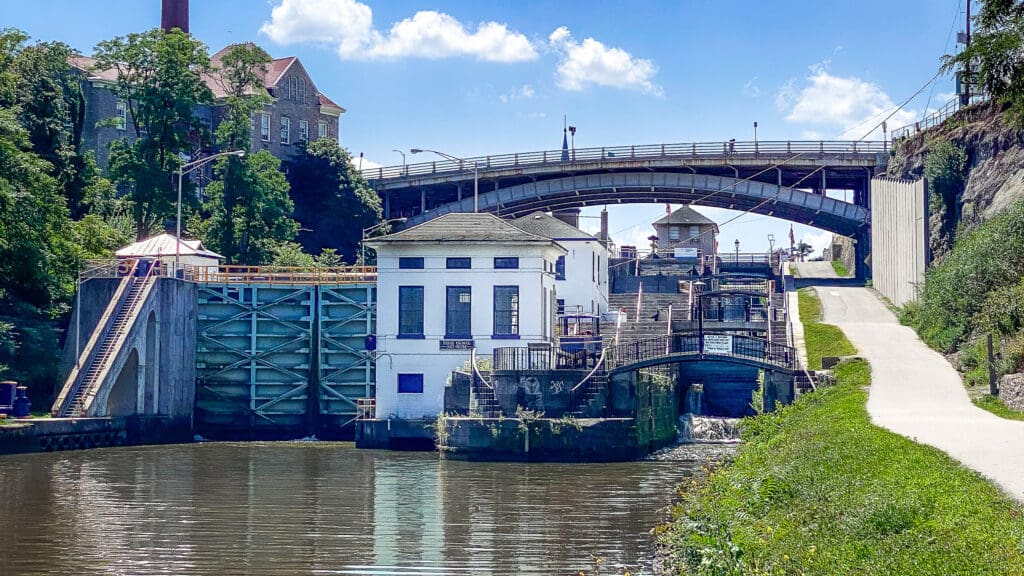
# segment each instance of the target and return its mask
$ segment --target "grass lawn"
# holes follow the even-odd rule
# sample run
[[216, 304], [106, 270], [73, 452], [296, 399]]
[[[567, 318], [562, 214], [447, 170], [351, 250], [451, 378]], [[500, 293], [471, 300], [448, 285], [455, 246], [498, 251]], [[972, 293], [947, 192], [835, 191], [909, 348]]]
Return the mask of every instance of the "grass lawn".
[[821, 323], [822, 314], [820, 301], [812, 288], [803, 288], [798, 291], [800, 320], [804, 324], [805, 340], [808, 357], [808, 369], [813, 370], [821, 369], [821, 357], [826, 356], [846, 356], [856, 354], [856, 350], [846, 338], [838, 327]]
[[831, 263], [832, 266], [837, 275], [841, 277], [846, 277], [850, 276], [849, 272], [842, 261], [838, 260], [832, 260]]
[[[857, 360], [836, 367], [837, 385], [802, 396], [794, 405], [744, 421], [744, 444], [734, 461], [703, 480], [681, 487], [681, 502], [673, 508], [673, 520], [658, 530], [670, 573], [706, 575], [851, 575], [931, 576], [1024, 575], [1024, 508], [1004, 496], [995, 486], [941, 452], [872, 425], [865, 407], [871, 370], [866, 362]], [[808, 346], [825, 346], [818, 333], [808, 331]], [[801, 313], [805, 298], [817, 299], [801, 293]]]
[[1015, 420], [1024, 420], [1024, 412], [1020, 412], [1012, 409], [1005, 404], [999, 397], [986, 394], [978, 398], [974, 399], [974, 403], [981, 408], [1003, 418]]

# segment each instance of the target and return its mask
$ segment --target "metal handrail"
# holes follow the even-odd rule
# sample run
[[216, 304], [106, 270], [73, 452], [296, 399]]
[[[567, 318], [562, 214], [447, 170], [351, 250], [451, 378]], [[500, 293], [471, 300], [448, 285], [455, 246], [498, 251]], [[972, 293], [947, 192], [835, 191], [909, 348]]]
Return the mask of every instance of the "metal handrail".
[[[673, 334], [668, 340], [678, 339], [680, 344], [668, 354], [664, 353], [666, 337], [659, 337], [620, 344], [615, 347], [614, 356], [614, 363], [608, 363], [616, 369], [658, 358], [685, 355], [708, 355], [700, 350], [698, 334]], [[733, 335], [733, 348], [729, 354], [713, 354], [741, 358], [759, 360], [774, 365], [790, 369], [800, 368], [794, 347], [773, 343], [765, 339], [739, 335]], [[760, 354], [746, 353], [758, 347], [762, 350]]]
[[584, 377], [579, 383], [570, 390], [570, 394], [574, 393], [578, 389], [586, 384], [600, 368], [604, 365], [607, 351], [610, 347], [614, 345], [615, 339], [614, 336], [607, 346], [603, 346], [601, 354], [593, 369], [587, 374]]
[[895, 143], [897, 140], [909, 137], [915, 134], [939, 125], [955, 113], [967, 106], [987, 101], [989, 98], [988, 93], [983, 92], [975, 94], [972, 94], [969, 101], [966, 106], [961, 103], [959, 95], [955, 97], [933, 113], [918, 121], [898, 128], [891, 131], [891, 140]]
[[376, 282], [377, 270], [374, 266], [307, 267], [273, 266], [243, 266], [239, 265], [199, 266], [184, 264], [175, 265], [171, 262], [165, 262], [155, 257], [151, 259], [142, 258], [107, 260], [93, 260], [88, 262], [82, 272], [82, 279], [99, 278], [122, 278], [141, 260], [154, 260], [150, 275], [154, 277], [175, 277], [180, 270], [180, 278], [196, 282], [222, 284], [245, 283], [282, 284], [295, 285], [322, 284], [342, 284]]
[[480, 175], [492, 170], [550, 165], [570, 165], [577, 166], [607, 161], [723, 157], [727, 158], [795, 155], [820, 157], [828, 155], [858, 154], [871, 155], [888, 151], [888, 141], [729, 141], [634, 145], [575, 149], [569, 159], [563, 159], [563, 149], [462, 158], [460, 161], [444, 160], [377, 168], [362, 171], [364, 176], [372, 180], [395, 179], [449, 173], [461, 173], [472, 174], [474, 165], [478, 166]]

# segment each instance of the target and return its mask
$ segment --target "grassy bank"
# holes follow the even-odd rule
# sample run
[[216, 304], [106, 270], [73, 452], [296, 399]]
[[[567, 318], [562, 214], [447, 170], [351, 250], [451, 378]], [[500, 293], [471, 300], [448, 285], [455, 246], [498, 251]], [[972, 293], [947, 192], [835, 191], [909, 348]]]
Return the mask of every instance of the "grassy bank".
[[[868, 363], [854, 360], [836, 368], [837, 385], [802, 397], [793, 406], [745, 421], [744, 445], [734, 462], [703, 481], [682, 488], [681, 501], [673, 510], [673, 521], [659, 533], [671, 573], [709, 575], [773, 574], [882, 575], [1024, 575], [1024, 509], [1007, 499], [995, 486], [938, 451], [871, 425], [865, 406], [870, 375]], [[809, 348], [834, 344], [818, 341], [824, 336], [805, 327]], [[801, 294], [801, 313], [806, 299], [817, 300], [811, 294]]]
[[850, 276], [849, 272], [844, 263], [840, 260], [832, 260], [831, 263], [832, 266], [837, 275], [841, 277], [846, 277]]
[[803, 288], [798, 291], [800, 319], [804, 326], [806, 347], [808, 356], [808, 368], [812, 370], [821, 369], [821, 357], [826, 356], [846, 356], [856, 354], [856, 350], [849, 342], [838, 327], [821, 323], [822, 316], [821, 303], [812, 288]]

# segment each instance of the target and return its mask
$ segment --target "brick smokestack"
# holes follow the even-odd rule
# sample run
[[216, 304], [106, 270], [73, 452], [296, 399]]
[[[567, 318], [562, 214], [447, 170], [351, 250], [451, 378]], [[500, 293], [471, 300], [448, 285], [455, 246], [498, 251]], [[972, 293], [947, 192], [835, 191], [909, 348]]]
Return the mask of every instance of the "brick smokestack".
[[161, 27], [165, 32], [169, 32], [174, 28], [178, 28], [187, 34], [189, 31], [189, 0], [162, 0], [162, 6]]

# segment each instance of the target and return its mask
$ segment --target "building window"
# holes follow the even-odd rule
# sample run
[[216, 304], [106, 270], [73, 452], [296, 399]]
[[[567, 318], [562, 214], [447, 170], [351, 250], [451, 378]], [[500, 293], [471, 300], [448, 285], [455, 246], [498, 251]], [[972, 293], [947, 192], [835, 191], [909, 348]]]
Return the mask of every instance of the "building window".
[[669, 229], [669, 240], [680, 240], [680, 232], [679, 227], [675, 226], [671, 226]]
[[689, 234], [690, 238], [696, 238], [700, 236], [700, 227], [696, 225], [693, 225], [689, 227]]
[[448, 286], [447, 291], [446, 328], [446, 338], [463, 339], [468, 339], [472, 337], [471, 322], [471, 288], [467, 286]]
[[119, 100], [116, 104], [117, 115], [116, 120], [116, 128], [121, 131], [125, 131], [127, 126], [127, 105], [125, 101]]
[[260, 132], [262, 141], [270, 141], [271, 125], [271, 115], [268, 113], [261, 113], [261, 121]]
[[555, 265], [555, 280], [565, 280], [565, 256], [563, 255], [557, 258]]
[[494, 257], [494, 269], [519, 269], [519, 257]]
[[286, 117], [282, 117], [280, 120], [280, 142], [284, 144], [290, 144], [290, 119]]
[[398, 337], [413, 338], [423, 338], [424, 332], [424, 286], [399, 286], [399, 318]]
[[328, 135], [328, 125], [326, 121], [318, 121], [318, 138], [326, 138]]
[[424, 389], [424, 374], [404, 374], [400, 373], [398, 376], [398, 393], [423, 393]]
[[424, 269], [424, 258], [420, 257], [399, 257], [399, 269]]
[[450, 257], [446, 259], [446, 269], [471, 269], [471, 258], [467, 257]]
[[519, 335], [519, 286], [494, 286], [494, 337], [511, 337]]
[[309, 126], [307, 120], [299, 120], [299, 141], [304, 142], [308, 142], [309, 132]]

